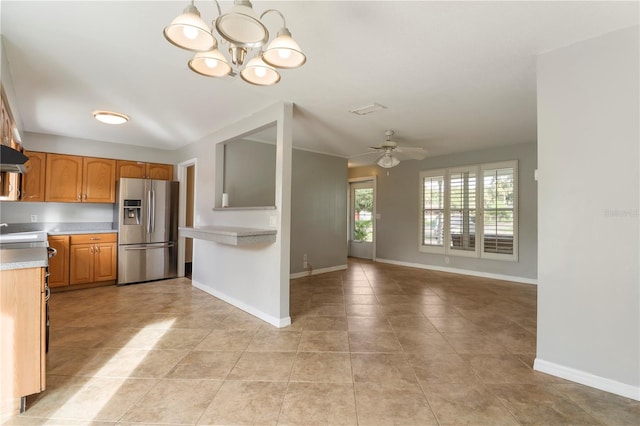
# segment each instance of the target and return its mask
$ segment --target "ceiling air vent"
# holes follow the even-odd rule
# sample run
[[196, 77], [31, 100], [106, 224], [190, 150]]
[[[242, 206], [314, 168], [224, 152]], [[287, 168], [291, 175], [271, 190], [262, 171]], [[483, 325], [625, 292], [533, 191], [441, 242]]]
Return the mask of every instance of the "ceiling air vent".
[[350, 112], [359, 115], [365, 115], [385, 109], [387, 109], [387, 107], [378, 103], [372, 103], [372, 104], [358, 108], [352, 109], [348, 111]]

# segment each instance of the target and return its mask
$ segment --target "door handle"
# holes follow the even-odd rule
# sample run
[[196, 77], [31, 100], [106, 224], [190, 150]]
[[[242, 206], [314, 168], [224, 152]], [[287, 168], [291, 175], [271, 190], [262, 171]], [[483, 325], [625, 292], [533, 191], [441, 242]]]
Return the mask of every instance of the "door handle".
[[151, 207], [152, 211], [151, 218], [151, 232], [155, 232], [155, 215], [156, 211], [155, 206], [155, 192], [156, 191], [152, 190], [150, 191], [151, 195]]
[[138, 247], [125, 247], [124, 250], [127, 251], [140, 250], [159, 249], [171, 248], [175, 245], [172, 243], [166, 243], [168, 244], [158, 245], [151, 245], [142, 247], [136, 246]]

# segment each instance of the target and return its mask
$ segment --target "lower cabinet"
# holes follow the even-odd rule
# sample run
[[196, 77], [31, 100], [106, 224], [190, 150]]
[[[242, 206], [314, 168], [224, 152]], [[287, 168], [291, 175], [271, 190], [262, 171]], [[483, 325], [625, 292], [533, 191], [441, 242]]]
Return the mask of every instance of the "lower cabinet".
[[100, 233], [96, 234], [62, 235], [48, 236], [49, 246], [57, 250], [57, 255], [49, 260], [49, 286], [53, 288], [69, 288], [75, 285], [114, 282], [117, 278], [117, 233]]
[[49, 246], [56, 250], [56, 255], [49, 259], [49, 285], [51, 288], [64, 287], [69, 286], [69, 257], [70, 237], [67, 235], [63, 235], [59, 236], [49, 236], [48, 238]]
[[114, 233], [106, 233], [102, 234], [93, 234], [71, 235], [70, 239], [69, 262], [69, 285], [74, 285], [101, 282], [114, 281], [117, 279], [117, 235]]
[[43, 391], [46, 385], [45, 378], [46, 353], [45, 342], [46, 337], [45, 288], [45, 268], [39, 267], [0, 271], [0, 317], [0, 361], [0, 414], [14, 414], [20, 411], [20, 398]]

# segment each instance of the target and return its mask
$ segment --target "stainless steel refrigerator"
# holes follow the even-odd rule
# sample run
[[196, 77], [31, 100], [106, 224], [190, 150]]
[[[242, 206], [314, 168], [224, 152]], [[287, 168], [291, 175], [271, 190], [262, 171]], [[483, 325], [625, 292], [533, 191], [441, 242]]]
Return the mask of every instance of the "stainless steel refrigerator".
[[118, 202], [115, 207], [114, 215], [117, 219], [118, 239], [118, 285], [142, 282], [177, 277], [178, 203], [178, 182], [144, 179], [120, 178], [118, 189]]

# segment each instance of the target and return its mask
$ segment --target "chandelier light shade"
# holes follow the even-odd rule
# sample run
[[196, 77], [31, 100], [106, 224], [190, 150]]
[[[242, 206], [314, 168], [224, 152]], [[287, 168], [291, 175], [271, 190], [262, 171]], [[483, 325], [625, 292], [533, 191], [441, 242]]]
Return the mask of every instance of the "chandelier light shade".
[[291, 35], [288, 29], [286, 27], [281, 29], [276, 38], [268, 46], [263, 55], [263, 60], [270, 65], [276, 67], [289, 69], [292, 68], [297, 68], [303, 65], [306, 61], [306, 56], [302, 53], [300, 48]]
[[[228, 13], [222, 13], [218, 0], [214, 0], [218, 10], [218, 18], [211, 22], [226, 48], [218, 50], [218, 42], [212, 28], [201, 19], [199, 11], [191, 0], [191, 4], [163, 30], [165, 38], [175, 46], [198, 53], [187, 63], [191, 70], [201, 75], [211, 77], [222, 77], [239, 74], [243, 80], [254, 85], [267, 86], [277, 84], [281, 78], [277, 69], [291, 69], [301, 67], [306, 61], [306, 57], [286, 26], [286, 21], [282, 13], [274, 9], [269, 9], [258, 16], [249, 0], [234, 0], [234, 5]], [[254, 55], [251, 49], [264, 49], [270, 38], [269, 32], [262, 19], [269, 13], [277, 13], [281, 18], [284, 25], [265, 50], [257, 50]]]
[[258, 16], [253, 9], [249, 0], [236, 0], [231, 11], [218, 17], [215, 22], [215, 26], [220, 36], [232, 44], [238, 47], [260, 47], [268, 41], [269, 35], [267, 28], [260, 20]]
[[233, 69], [219, 50], [215, 49], [207, 52], [198, 52], [193, 59], [189, 61], [188, 65], [191, 70], [199, 74], [210, 77], [223, 77], [229, 75]]
[[393, 156], [391, 152], [386, 152], [385, 154], [378, 159], [377, 163], [380, 167], [387, 168], [391, 168], [397, 166], [400, 162], [397, 158]]
[[245, 67], [240, 73], [242, 79], [247, 82], [255, 85], [264, 86], [269, 86], [277, 84], [281, 78], [280, 74], [272, 67], [265, 63], [260, 54], [249, 61]]
[[163, 31], [165, 38], [171, 43], [181, 48], [192, 51], [207, 51], [217, 47], [217, 41], [206, 24], [201, 18], [198, 9], [192, 4], [184, 9], [183, 13], [174, 19]]

